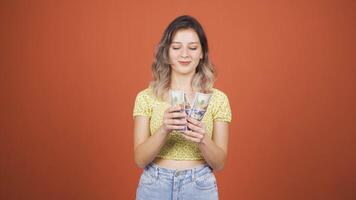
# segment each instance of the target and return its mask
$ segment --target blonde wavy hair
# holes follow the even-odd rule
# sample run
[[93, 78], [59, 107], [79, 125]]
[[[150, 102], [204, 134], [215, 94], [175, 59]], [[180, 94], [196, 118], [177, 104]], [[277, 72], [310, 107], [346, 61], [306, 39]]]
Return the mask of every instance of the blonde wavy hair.
[[178, 30], [185, 29], [193, 29], [197, 34], [199, 38], [202, 49], [203, 56], [198, 65], [194, 76], [192, 82], [192, 89], [197, 92], [211, 93], [215, 79], [215, 69], [212, 63], [210, 62], [208, 54], [208, 44], [205, 32], [200, 24], [196, 19], [192, 17], [187, 15], [183, 15], [178, 17], [171, 22], [166, 29], [158, 45], [157, 45], [154, 57], [154, 61], [152, 64], [153, 80], [150, 84], [153, 94], [158, 98], [162, 100], [168, 92], [170, 88], [171, 80], [171, 68], [169, 62], [169, 49], [174, 35]]

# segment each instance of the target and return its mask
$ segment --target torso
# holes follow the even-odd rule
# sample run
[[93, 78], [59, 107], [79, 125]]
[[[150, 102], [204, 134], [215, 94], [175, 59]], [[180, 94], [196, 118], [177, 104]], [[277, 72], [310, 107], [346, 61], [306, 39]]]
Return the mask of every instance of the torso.
[[[161, 149], [157, 158], [153, 162], [158, 165], [164, 168], [175, 169], [189, 169], [197, 167], [206, 164], [206, 162], [202, 156], [199, 150], [196, 146], [189, 143], [184, 143], [185, 140], [177, 133], [172, 133], [169, 137], [167, 141]], [[162, 100], [158, 100], [154, 98], [150, 99], [152, 102], [150, 124], [150, 131], [151, 135], [156, 132], [162, 123], [162, 117], [166, 109], [170, 107], [170, 99], [166, 96]], [[206, 124], [207, 133], [211, 138], [213, 129], [213, 114], [216, 110], [213, 103], [208, 109], [206, 114], [202, 121]], [[187, 95], [188, 101], [192, 104], [195, 94], [196, 93], [192, 92]], [[200, 160], [193, 160], [195, 159], [202, 159]]]
[[[206, 163], [205, 160], [171, 160], [159, 158], [157, 156], [153, 162], [161, 167], [171, 169], [183, 170], [188, 169], [194, 168], [202, 165]], [[191, 104], [193, 102], [194, 96], [195, 93], [189, 93], [187, 96], [188, 100], [190, 103]], [[165, 99], [165, 101], [169, 103], [169, 99]]]
[[205, 160], [170, 160], [159, 158], [155, 158], [155, 159], [153, 162], [161, 167], [170, 169], [174, 169], [181, 170], [194, 168], [202, 165], [206, 163]]

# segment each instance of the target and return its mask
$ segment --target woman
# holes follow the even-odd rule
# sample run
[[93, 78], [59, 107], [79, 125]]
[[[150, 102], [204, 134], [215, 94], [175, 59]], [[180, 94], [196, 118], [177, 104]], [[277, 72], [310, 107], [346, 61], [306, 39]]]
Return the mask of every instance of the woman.
[[[228, 98], [224, 93], [217, 89], [213, 88], [214, 76], [214, 69], [208, 58], [208, 43], [203, 28], [197, 20], [189, 16], [181, 16], [173, 20], [166, 29], [158, 46], [152, 68], [154, 78], [149, 87], [137, 94], [134, 110], [134, 151], [135, 161], [138, 166], [144, 168], [137, 190], [136, 199], [143, 200], [164, 200], [177, 199], [200, 200], [218, 199], [218, 193], [215, 176], [212, 171], [222, 169], [227, 155], [228, 133], [228, 126], [231, 119], [231, 113]], [[187, 98], [191, 103], [196, 92], [212, 94], [206, 113], [201, 121], [188, 117], [186, 113], [181, 111], [180, 106], [171, 106], [169, 102], [169, 90], [179, 90], [185, 92]], [[188, 130], [182, 131], [188, 125]]]

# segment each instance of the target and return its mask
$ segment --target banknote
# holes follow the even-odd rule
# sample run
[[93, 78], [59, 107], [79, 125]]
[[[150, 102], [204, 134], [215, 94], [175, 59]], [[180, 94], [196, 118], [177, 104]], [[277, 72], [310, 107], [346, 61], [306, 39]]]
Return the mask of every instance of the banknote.
[[184, 94], [184, 103], [185, 101], [184, 105], [184, 109], [186, 113], [187, 117], [188, 116], [190, 115], [191, 107], [192, 109], [191, 102], [190, 103], [189, 99], [185, 93]]
[[[171, 106], [174, 106], [179, 105], [180, 109], [181, 108], [180, 112], [185, 112], [185, 95], [184, 91], [176, 90], [170, 90], [170, 96]], [[185, 127], [177, 131], [181, 132], [187, 130], [187, 129], [186, 125]]]
[[[180, 111], [185, 111], [187, 115], [188, 116], [197, 120], [200, 121], [203, 119], [204, 115], [205, 114], [208, 107], [211, 96], [211, 94], [208, 94], [196, 92], [193, 100], [192, 103], [189, 100], [186, 93], [183, 91], [175, 90], [171, 90], [170, 92], [171, 104], [173, 106], [178, 105], [183, 109]], [[191, 130], [186, 126], [182, 129], [177, 131], [183, 132], [187, 130]]]
[[182, 111], [185, 107], [185, 95], [184, 91], [176, 90], [170, 90], [170, 96], [171, 106], [174, 106], [179, 105]]
[[208, 107], [211, 96], [211, 94], [199, 93], [198, 91], [195, 95], [194, 102], [192, 107], [190, 111], [190, 117], [195, 119], [199, 121], [201, 121], [203, 118], [206, 111]]

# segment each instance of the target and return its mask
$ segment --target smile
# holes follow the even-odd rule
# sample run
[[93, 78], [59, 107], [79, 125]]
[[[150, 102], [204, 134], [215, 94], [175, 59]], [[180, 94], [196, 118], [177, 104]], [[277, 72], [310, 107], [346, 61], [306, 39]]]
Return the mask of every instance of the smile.
[[192, 61], [177, 61], [182, 65], [189, 65], [191, 62]]

